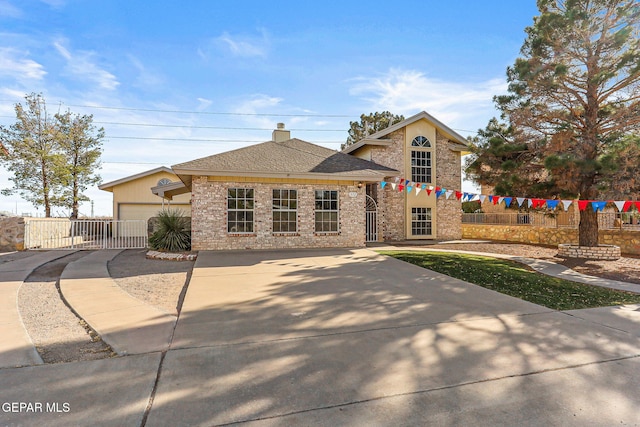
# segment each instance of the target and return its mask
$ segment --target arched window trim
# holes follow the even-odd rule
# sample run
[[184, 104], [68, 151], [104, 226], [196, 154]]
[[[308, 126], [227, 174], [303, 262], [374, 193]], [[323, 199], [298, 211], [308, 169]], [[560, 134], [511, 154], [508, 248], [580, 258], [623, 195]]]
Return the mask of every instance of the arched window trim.
[[414, 147], [432, 148], [432, 145], [430, 141], [427, 137], [421, 135], [417, 135], [412, 141], [411, 146]]

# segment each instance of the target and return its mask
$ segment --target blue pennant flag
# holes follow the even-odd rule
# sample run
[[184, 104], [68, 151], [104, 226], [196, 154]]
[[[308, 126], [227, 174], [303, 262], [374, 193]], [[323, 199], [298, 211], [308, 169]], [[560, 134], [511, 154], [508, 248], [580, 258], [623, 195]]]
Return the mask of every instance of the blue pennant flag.
[[409, 184], [410, 180], [406, 180], [405, 182], [405, 186], [407, 186]]
[[406, 187], [407, 193], [411, 193], [411, 192], [413, 188], [412, 186], [408, 186]]
[[382, 189], [383, 188], [384, 190], [384, 188], [387, 184], [387, 183], [386, 181], [382, 181], [380, 184]]
[[506, 197], [504, 198], [505, 206], [508, 207], [511, 205], [513, 198], [511, 197]]
[[546, 200], [546, 204], [548, 208], [553, 210], [554, 209], [557, 207], [560, 201], [561, 200]]
[[594, 211], [595, 212], [602, 211], [604, 208], [607, 202], [605, 201], [592, 201], [591, 204]]
[[436, 198], [439, 198], [442, 194], [446, 193], [446, 189], [439, 189], [441, 190], [436, 190]]

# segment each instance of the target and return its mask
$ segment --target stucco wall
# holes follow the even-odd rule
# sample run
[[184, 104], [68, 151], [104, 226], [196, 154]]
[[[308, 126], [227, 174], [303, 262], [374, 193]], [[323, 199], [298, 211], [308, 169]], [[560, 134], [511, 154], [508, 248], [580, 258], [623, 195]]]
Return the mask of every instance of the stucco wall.
[[[353, 183], [290, 183], [238, 181], [212, 181], [204, 177], [194, 177], [192, 187], [192, 249], [197, 250], [257, 249], [343, 247], [365, 247], [365, 188], [359, 188]], [[227, 232], [227, 188], [253, 188], [255, 201], [254, 216], [254, 232], [249, 234], [231, 234]], [[292, 234], [272, 233], [272, 189], [296, 189], [298, 198], [298, 231]], [[339, 190], [339, 233], [315, 233], [315, 189], [322, 190]], [[350, 193], [357, 196], [351, 198]]]
[[[458, 191], [461, 189], [462, 180], [461, 173], [461, 157], [459, 152], [453, 151], [449, 148], [449, 140], [439, 132], [436, 133], [436, 156], [437, 160], [436, 167], [436, 181], [438, 186], [451, 190]], [[462, 238], [462, 207], [461, 202], [453, 195], [448, 199], [444, 196], [439, 197], [436, 204], [437, 222], [437, 238], [440, 240], [454, 240]]]
[[[482, 239], [523, 243], [550, 245], [555, 246], [562, 243], [578, 244], [578, 230], [569, 228], [555, 228], [524, 226], [506, 226], [492, 225], [462, 224], [462, 230], [463, 238], [474, 239]], [[623, 254], [640, 255], [640, 231], [618, 230], [599, 230], [599, 243], [603, 244], [620, 246]]]

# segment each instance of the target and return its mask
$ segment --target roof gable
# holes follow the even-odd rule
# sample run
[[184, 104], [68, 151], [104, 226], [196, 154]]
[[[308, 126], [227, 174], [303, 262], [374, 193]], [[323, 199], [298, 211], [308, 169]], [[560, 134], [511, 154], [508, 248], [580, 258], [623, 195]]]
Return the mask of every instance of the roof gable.
[[425, 119], [441, 131], [451, 138], [452, 142], [456, 143], [462, 151], [468, 150], [468, 143], [465, 138], [426, 112], [424, 111], [419, 113], [393, 125], [366, 137], [352, 145], [344, 149], [343, 153], [350, 153], [365, 145], [385, 145], [381, 143], [374, 143], [373, 140], [382, 140], [381, 142], [385, 141], [383, 138], [391, 133], [420, 120]]
[[113, 187], [145, 177], [153, 175], [158, 173], [165, 172], [172, 174], [174, 174], [174, 170], [164, 166], [156, 168], [126, 177], [120, 179], [105, 183], [99, 185], [98, 188], [102, 190], [108, 191], [112, 191]]

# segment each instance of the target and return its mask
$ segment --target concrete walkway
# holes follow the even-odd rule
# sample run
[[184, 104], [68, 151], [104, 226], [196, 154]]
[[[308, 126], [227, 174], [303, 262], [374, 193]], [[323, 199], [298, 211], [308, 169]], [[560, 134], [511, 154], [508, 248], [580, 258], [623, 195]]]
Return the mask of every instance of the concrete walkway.
[[422, 246], [384, 245], [377, 245], [371, 249], [378, 250], [403, 250], [420, 251], [447, 252], [468, 254], [509, 260], [523, 264], [542, 274], [563, 279], [586, 284], [613, 289], [636, 293], [640, 294], [640, 284], [630, 283], [586, 275], [575, 271], [562, 265], [549, 261], [512, 255], [471, 251], [455, 250], [432, 246], [426, 247]]
[[61, 292], [69, 304], [102, 338], [118, 355], [138, 354], [161, 351], [168, 349], [175, 325], [176, 317], [168, 314], [133, 297], [116, 284], [108, 272], [107, 263], [122, 251], [120, 250], [102, 250], [90, 254], [75, 262], [68, 264], [62, 274], [60, 281]]
[[35, 348], [23, 324], [18, 308], [18, 292], [24, 281], [35, 269], [42, 265], [75, 252], [76, 251], [49, 251], [47, 252], [38, 252], [31, 256], [6, 263], [0, 265], [0, 368], [41, 364], [42, 360]]

